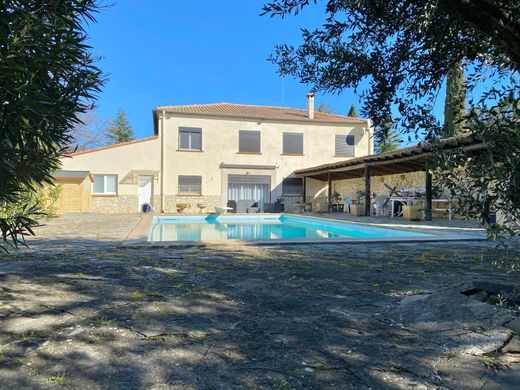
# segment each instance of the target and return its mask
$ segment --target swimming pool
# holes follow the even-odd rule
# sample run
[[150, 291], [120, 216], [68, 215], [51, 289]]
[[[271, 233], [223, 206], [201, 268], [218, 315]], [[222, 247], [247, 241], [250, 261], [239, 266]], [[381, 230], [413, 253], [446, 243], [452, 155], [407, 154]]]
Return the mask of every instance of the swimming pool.
[[256, 214], [254, 215], [188, 216], [156, 216], [153, 221], [148, 241], [153, 242], [243, 240], [247, 241], [268, 240], [295, 241], [308, 239], [329, 239], [352, 238], [364, 239], [377, 238], [411, 238], [432, 237], [428, 234], [349, 223], [313, 217], [278, 214]]

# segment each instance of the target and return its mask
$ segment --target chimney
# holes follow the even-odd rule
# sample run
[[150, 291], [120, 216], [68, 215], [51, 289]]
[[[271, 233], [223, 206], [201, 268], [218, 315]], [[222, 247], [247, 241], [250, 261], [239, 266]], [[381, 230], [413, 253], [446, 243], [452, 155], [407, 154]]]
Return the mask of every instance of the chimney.
[[315, 93], [311, 93], [307, 94], [308, 103], [307, 108], [307, 115], [309, 119], [314, 119], [314, 114], [315, 110], [314, 105], [314, 101]]

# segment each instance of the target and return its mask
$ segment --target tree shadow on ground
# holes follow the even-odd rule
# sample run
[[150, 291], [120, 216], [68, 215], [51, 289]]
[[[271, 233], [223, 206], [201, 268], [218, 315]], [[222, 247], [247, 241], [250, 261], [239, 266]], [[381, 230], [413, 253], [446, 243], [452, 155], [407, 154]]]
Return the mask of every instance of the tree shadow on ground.
[[[277, 248], [264, 247], [222, 248], [123, 248], [107, 245], [95, 247], [95, 240], [74, 243], [79, 249], [50, 249], [43, 251], [27, 251], [0, 257], [0, 297], [2, 301], [0, 316], [0, 387], [44, 388], [58, 385], [74, 388], [264, 389], [287, 389], [440, 388], [480, 388], [487, 385], [504, 388], [518, 380], [518, 364], [496, 371], [483, 358], [458, 352], [464, 348], [464, 339], [440, 337], [437, 331], [446, 336], [446, 326], [460, 333], [482, 332], [497, 326], [493, 318], [478, 319], [458, 303], [466, 299], [452, 287], [474, 277], [518, 281], [518, 273], [504, 274], [492, 269], [489, 264], [496, 254], [486, 244], [426, 244], [421, 247], [409, 244], [375, 245], [312, 245]], [[437, 319], [424, 330], [399, 318], [398, 303], [407, 294], [446, 294], [443, 306], [451, 300], [453, 308], [436, 307]], [[424, 315], [425, 307], [416, 316]]]

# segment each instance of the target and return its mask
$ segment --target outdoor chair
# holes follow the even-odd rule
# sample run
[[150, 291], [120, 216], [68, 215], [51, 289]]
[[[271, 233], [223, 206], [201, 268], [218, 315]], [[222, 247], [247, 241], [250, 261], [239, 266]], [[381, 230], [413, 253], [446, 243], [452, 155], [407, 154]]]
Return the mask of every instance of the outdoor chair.
[[344, 198], [344, 212], [347, 213], [351, 213], [351, 207], [350, 207], [353, 203], [353, 198], [348, 196]]
[[386, 215], [386, 206], [388, 203], [388, 197], [385, 195], [379, 195], [375, 197], [373, 204], [373, 215], [379, 216]]
[[227, 203], [227, 207], [231, 208], [230, 212], [235, 213], [237, 213], [237, 205], [236, 201], [232, 200], [229, 200]]

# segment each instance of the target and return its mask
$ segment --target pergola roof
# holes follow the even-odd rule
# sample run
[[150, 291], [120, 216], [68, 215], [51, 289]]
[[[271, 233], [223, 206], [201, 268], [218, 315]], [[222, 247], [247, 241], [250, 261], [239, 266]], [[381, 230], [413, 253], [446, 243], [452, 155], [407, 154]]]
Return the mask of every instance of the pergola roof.
[[466, 133], [461, 135], [440, 140], [438, 143], [430, 143], [422, 142], [415, 146], [405, 148], [395, 151], [366, 156], [322, 165], [295, 171], [295, 174], [301, 177], [308, 177], [324, 181], [328, 179], [329, 173], [335, 180], [342, 179], [357, 178], [364, 177], [366, 167], [370, 166], [371, 176], [377, 176], [410, 172], [423, 171], [426, 169], [426, 161], [431, 155], [433, 150], [438, 147], [446, 150], [450, 149], [463, 148], [466, 150], [481, 150], [487, 147], [481, 140], [476, 140], [471, 133]]

